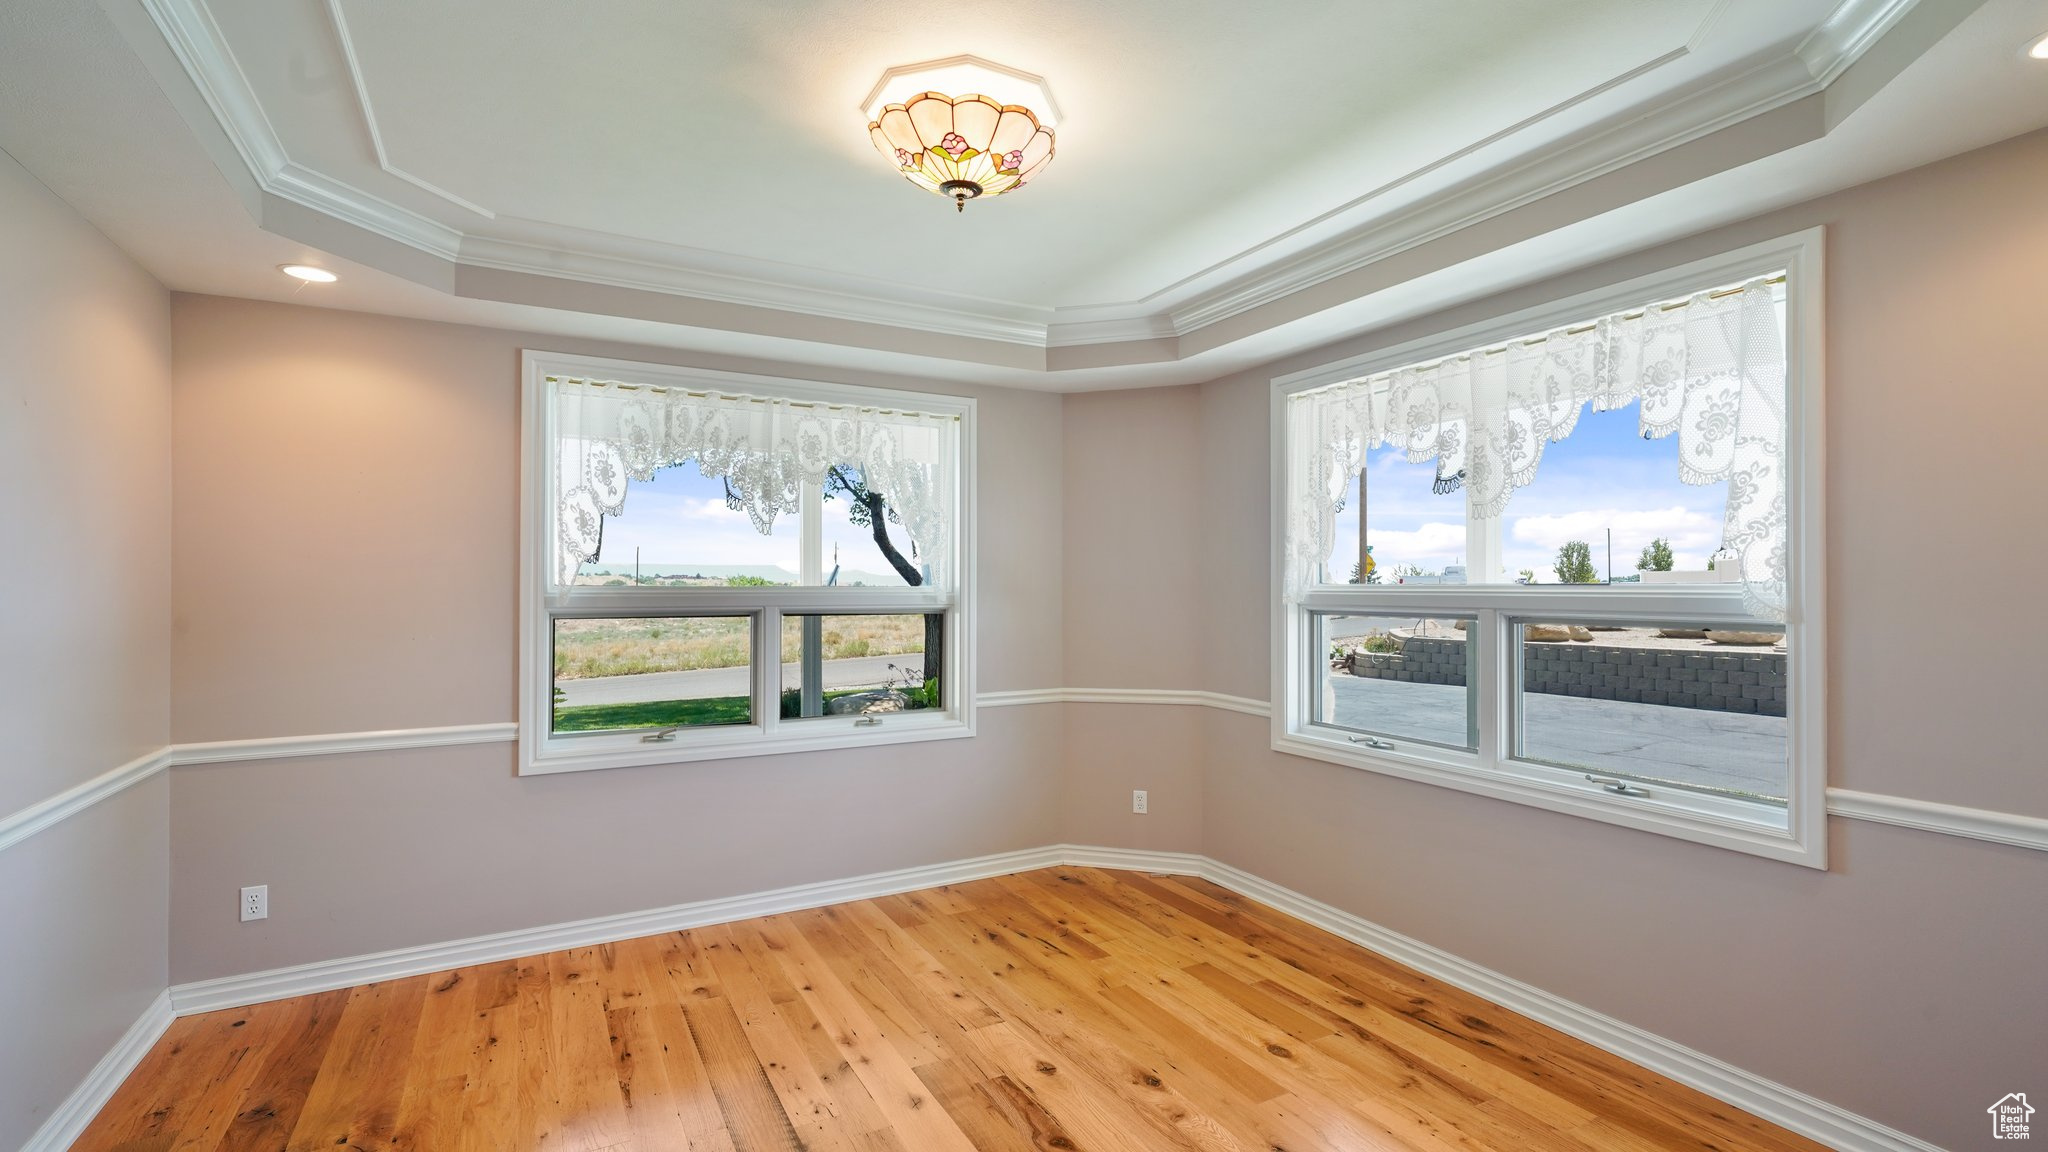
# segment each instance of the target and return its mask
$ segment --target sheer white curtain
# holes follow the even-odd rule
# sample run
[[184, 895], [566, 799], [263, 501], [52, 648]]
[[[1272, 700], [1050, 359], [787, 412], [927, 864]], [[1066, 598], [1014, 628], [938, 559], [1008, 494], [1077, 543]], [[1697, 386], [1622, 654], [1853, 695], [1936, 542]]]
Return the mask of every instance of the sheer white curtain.
[[1750, 612], [1772, 620], [1784, 617], [1786, 564], [1786, 364], [1777, 306], [1767, 277], [1726, 293], [1703, 292], [1681, 302], [1651, 305], [1509, 344], [1343, 382], [1288, 398], [1289, 453], [1286, 594], [1294, 597], [1326, 579], [1324, 564], [1334, 546], [1335, 515], [1371, 449], [1390, 444], [1403, 448], [1410, 463], [1436, 462], [1441, 487], [1466, 486], [1475, 516], [1500, 516], [1514, 491], [1534, 480], [1545, 446], [1569, 436], [1586, 404], [1601, 412], [1641, 400], [1640, 429], [1645, 438], [1679, 437], [1679, 478], [1690, 485], [1728, 484], [1723, 544], [1738, 564]]
[[630, 481], [648, 481], [658, 469], [693, 461], [705, 477], [723, 477], [756, 528], [767, 535], [779, 515], [800, 513], [804, 488], [820, 484], [834, 466], [858, 468], [870, 490], [882, 494], [900, 519], [931, 573], [930, 586], [949, 587], [958, 423], [954, 416], [739, 394], [694, 392], [600, 381], [552, 379], [556, 449], [556, 584], [568, 586], [582, 563], [596, 559], [604, 517], [624, 511]]

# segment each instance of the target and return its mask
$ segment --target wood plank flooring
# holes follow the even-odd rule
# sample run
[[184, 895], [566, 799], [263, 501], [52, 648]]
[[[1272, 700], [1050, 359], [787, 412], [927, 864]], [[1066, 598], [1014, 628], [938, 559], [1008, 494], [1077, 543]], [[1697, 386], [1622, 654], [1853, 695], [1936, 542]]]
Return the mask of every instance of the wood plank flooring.
[[1310, 1152], [1314, 1150], [1818, 1150], [1820, 1146], [1202, 880], [1060, 868], [459, 970], [177, 1020], [75, 1146], [76, 1152], [324, 1152], [335, 1149], [813, 1152]]

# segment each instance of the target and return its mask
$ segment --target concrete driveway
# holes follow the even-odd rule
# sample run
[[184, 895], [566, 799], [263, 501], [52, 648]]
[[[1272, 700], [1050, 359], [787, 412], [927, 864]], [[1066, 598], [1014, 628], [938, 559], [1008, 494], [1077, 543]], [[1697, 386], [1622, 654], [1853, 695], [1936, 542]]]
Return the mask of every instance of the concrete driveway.
[[[1530, 758], [1708, 787], [1734, 789], [1782, 797], [1787, 791], [1787, 746], [1789, 727], [1785, 718], [1536, 693], [1524, 697], [1524, 754]], [[1466, 688], [1374, 679], [1333, 673], [1336, 724], [1385, 735], [1396, 742], [1404, 738], [1461, 747], [1466, 744]]]

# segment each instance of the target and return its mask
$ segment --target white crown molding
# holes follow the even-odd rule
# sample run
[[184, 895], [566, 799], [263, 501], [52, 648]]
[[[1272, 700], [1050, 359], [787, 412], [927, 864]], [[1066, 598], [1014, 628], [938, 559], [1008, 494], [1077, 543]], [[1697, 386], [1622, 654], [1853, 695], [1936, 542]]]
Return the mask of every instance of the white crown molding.
[[1918, 0], [1842, 0], [1826, 19], [1794, 50], [1817, 83], [1823, 86], [1830, 84], [1858, 59], [1915, 6]]
[[[1915, 0], [1845, 0], [1797, 48], [1713, 83], [1611, 116], [1600, 126], [1486, 168], [1482, 158], [1521, 134], [1690, 54], [1726, 5], [1709, 10], [1689, 43], [1137, 301], [1050, 309], [1011, 301], [968, 301], [898, 283], [493, 217], [488, 209], [406, 172], [389, 161], [340, 0], [325, 0], [377, 161], [384, 173], [483, 219], [490, 231], [455, 227], [291, 161], [203, 0], [133, 0], [145, 9], [263, 192], [462, 266], [609, 286], [1039, 349], [1173, 340], [1230, 319], [1819, 92], [1882, 37]], [[1468, 160], [1477, 173], [1417, 206], [1372, 218], [1390, 193]], [[1277, 259], [1274, 248], [1313, 230], [1338, 232], [1303, 255]]]
[[742, 259], [721, 253], [576, 233], [568, 229], [508, 221], [542, 235], [535, 238], [470, 234], [462, 237], [455, 257], [461, 266], [552, 277], [819, 317], [1033, 347], [1044, 346], [1050, 311], [1008, 302], [977, 299], [811, 269]]
[[461, 231], [288, 160], [275, 174], [260, 179], [264, 192], [451, 262], [458, 257], [464, 237]]
[[158, 993], [141, 1015], [22, 1147], [19, 1152], [66, 1152], [176, 1019], [168, 991]]
[[0, 818], [0, 850], [5, 850], [52, 826], [161, 772], [169, 765], [171, 748], [158, 748], [53, 796]]
[[1622, 169], [1810, 96], [1822, 89], [1796, 57], [1788, 55], [1764, 62], [1700, 92], [1680, 92], [1660, 105], [1622, 119], [1620, 124], [1494, 171], [1386, 219], [1358, 228], [1291, 261], [1243, 275], [1230, 284], [1200, 294], [1170, 309], [1171, 327], [1178, 336], [1190, 333], [1282, 299]]
[[1091, 867], [1201, 877], [1448, 984], [1537, 1021], [1842, 1152], [1940, 1152], [1931, 1144], [1854, 1113], [1201, 854], [1064, 844], [794, 887], [178, 985], [169, 990], [170, 1003], [180, 1016], [582, 947], [1055, 866]]
[[209, 10], [195, 0], [137, 0], [161, 34], [259, 185], [266, 185], [289, 161], [281, 142], [255, 96], [254, 91], [233, 56]]
[[179, 766], [334, 755], [515, 741], [518, 727], [514, 722], [480, 724], [182, 744], [170, 748], [172, 764]]
[[352, 82], [357, 104], [377, 162], [382, 171], [484, 219], [494, 219], [496, 214], [490, 210], [397, 167], [389, 158], [342, 5], [343, 0], [327, 0], [326, 5], [338, 44], [343, 54]]

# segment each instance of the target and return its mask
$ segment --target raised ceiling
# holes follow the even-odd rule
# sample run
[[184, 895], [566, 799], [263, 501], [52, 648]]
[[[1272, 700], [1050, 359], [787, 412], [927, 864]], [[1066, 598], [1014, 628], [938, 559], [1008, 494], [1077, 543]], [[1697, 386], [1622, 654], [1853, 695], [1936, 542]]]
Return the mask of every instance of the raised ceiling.
[[[205, 154], [252, 224], [291, 250], [381, 272], [372, 309], [447, 316], [449, 300], [514, 323], [543, 308], [672, 332], [666, 342], [881, 367], [906, 358], [1059, 387], [1152, 382], [1283, 353], [1470, 290], [1498, 252], [1548, 250], [1509, 275], [1553, 270], [1599, 221], [1837, 135], [1854, 113], [1982, 6], [2023, 24], [2031, 0], [1921, 0], [1301, 0], [1282, 5], [1176, 0], [1023, 0], [1000, 9], [931, 0], [815, 0], [770, 4], [625, 0], [576, 5], [520, 0], [388, 4], [370, 0], [97, 0], [188, 133], [147, 147]], [[1032, 188], [956, 212], [893, 174], [868, 144], [858, 103], [888, 66], [964, 52], [1044, 75], [1061, 104], [1058, 159]], [[49, 140], [0, 138], [116, 235], [152, 221], [140, 248], [168, 252], [163, 207], [111, 186], [132, 157], [85, 163]], [[181, 250], [151, 266], [175, 286], [222, 290], [207, 256]], [[1760, 210], [1770, 190], [1823, 185], [1813, 172], [1782, 170], [1772, 184], [1739, 187], [1716, 204]], [[126, 77], [75, 94], [96, 113], [139, 101]], [[1668, 238], [1670, 227], [1639, 215], [1631, 230], [1592, 231], [1599, 245]], [[2000, 118], [2000, 133], [2048, 122], [2048, 106]], [[18, 44], [20, 76], [59, 69]], [[24, 0], [65, 20], [82, 0]], [[0, 132], [36, 134], [37, 124], [0, 116]], [[1889, 146], [1901, 166], [1939, 154]], [[204, 198], [188, 173], [175, 193]]]

